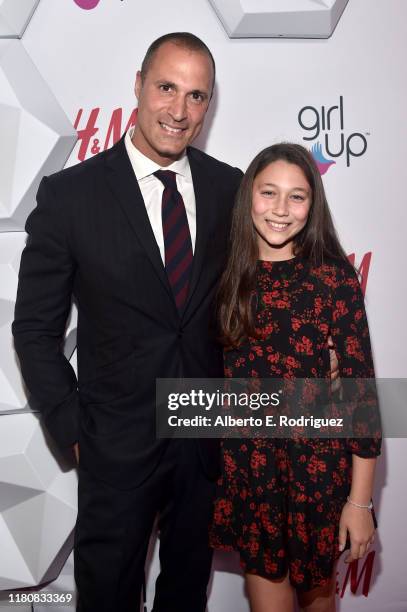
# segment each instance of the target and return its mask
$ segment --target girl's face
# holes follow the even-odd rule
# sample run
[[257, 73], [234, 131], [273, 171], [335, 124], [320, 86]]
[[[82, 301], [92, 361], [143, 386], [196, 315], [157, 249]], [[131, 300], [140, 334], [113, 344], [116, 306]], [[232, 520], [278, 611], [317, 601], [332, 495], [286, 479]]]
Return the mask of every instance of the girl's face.
[[253, 182], [252, 201], [252, 219], [256, 230], [259, 250], [259, 256], [260, 260], [277, 261], [289, 259], [294, 256], [293, 245], [293, 239], [303, 228], [306, 224], [312, 200], [312, 193], [311, 188], [300, 166], [281, 160], [271, 163], [258, 174]]

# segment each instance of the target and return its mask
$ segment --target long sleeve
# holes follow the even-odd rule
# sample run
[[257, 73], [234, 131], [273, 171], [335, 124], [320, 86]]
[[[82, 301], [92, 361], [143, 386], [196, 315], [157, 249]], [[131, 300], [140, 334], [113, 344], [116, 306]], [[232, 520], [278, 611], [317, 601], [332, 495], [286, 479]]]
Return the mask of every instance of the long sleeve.
[[37, 206], [29, 216], [26, 225], [28, 236], [26, 246], [22, 254], [20, 268], [14, 320], [12, 326], [15, 348], [19, 358], [23, 378], [31, 396], [32, 406], [41, 412], [45, 425], [60, 447], [71, 446], [77, 440], [79, 406], [76, 375], [71, 365], [62, 352], [62, 346], [67, 318], [70, 311], [75, 263], [68, 247], [66, 221], [63, 216], [60, 204], [53, 194], [49, 179], [45, 177], [40, 184], [37, 196]]
[[352, 408], [354, 427], [366, 428], [372, 437], [354, 437], [347, 440], [348, 448], [350, 452], [362, 457], [374, 457], [380, 454], [381, 443], [380, 426], [380, 420], [377, 397], [374, 382], [374, 370], [368, 324], [365, 309], [363, 296], [357, 276], [350, 264], [338, 269], [338, 275], [333, 292], [332, 317], [331, 332], [339, 364], [339, 374], [343, 382], [345, 403]]

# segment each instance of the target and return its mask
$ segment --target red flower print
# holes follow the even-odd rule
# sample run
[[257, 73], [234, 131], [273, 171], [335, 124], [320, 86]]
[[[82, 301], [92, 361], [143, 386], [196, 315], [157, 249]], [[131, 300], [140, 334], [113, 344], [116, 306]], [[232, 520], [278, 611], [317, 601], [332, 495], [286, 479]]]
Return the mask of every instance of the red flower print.
[[251, 458], [251, 460], [250, 465], [252, 469], [257, 471], [260, 466], [265, 466], [267, 462], [266, 456], [264, 453], [260, 453], [260, 452], [256, 450], [252, 453]]
[[318, 316], [321, 314], [322, 310], [322, 298], [319, 296], [314, 299], [314, 310], [316, 315]]
[[305, 524], [301, 523], [299, 523], [296, 528], [296, 533], [300, 541], [305, 544], [308, 542], [309, 538]]
[[259, 542], [255, 540], [251, 540], [249, 544], [249, 550], [250, 554], [252, 557], [256, 557], [258, 553], [259, 549]]
[[270, 574], [274, 574], [278, 571], [278, 566], [276, 562], [272, 560], [269, 554], [265, 553], [264, 557], [265, 569], [266, 573]]
[[[245, 571], [270, 578], [282, 576], [288, 568], [290, 583], [307, 591], [323, 585], [331, 574], [333, 564], [338, 557], [337, 532], [342, 509], [351, 486], [352, 453], [375, 456], [380, 446], [377, 440], [360, 438], [356, 427], [354, 439], [303, 438], [300, 431], [295, 438], [223, 439], [223, 474], [218, 484], [211, 536], [212, 546], [238, 551]], [[374, 375], [362, 293], [356, 275], [347, 262], [334, 262], [327, 258], [327, 263], [317, 267], [299, 257], [289, 262], [258, 262], [254, 295], [256, 336], [243, 340], [239, 347], [225, 352], [225, 372], [227, 377], [248, 378], [258, 392], [268, 391], [263, 384], [258, 389], [257, 382], [277, 377], [283, 379], [284, 401], [292, 397], [297, 386], [297, 378], [305, 380], [299, 399], [303, 413], [319, 398], [318, 379], [330, 380], [330, 363], [326, 337], [332, 335], [335, 345], [341, 379], [354, 378], [355, 396], [364, 396], [365, 379]], [[353, 410], [356, 402], [333, 405], [335, 416], [346, 416], [346, 409]]]
[[304, 580], [304, 575], [300, 568], [301, 568], [301, 564], [302, 564], [300, 559], [296, 559], [298, 560], [293, 561], [291, 565], [291, 576], [294, 582], [298, 584], [301, 584]]
[[355, 336], [350, 336], [346, 338], [345, 345], [345, 351], [347, 356], [354, 357], [360, 361], [364, 361], [364, 356], [362, 350], [361, 352], [361, 347], [359, 339]]
[[335, 304], [335, 308], [333, 311], [333, 321], [335, 322], [341, 317], [347, 314], [349, 311], [344, 300], [336, 300]]
[[315, 474], [318, 472], [322, 472], [322, 473], [326, 472], [326, 463], [323, 461], [319, 459], [314, 455], [312, 455], [310, 459], [310, 461], [306, 469], [311, 474]]
[[293, 357], [292, 356], [288, 356], [286, 360], [287, 365], [293, 368], [297, 368], [301, 366], [300, 365], [298, 361]]
[[327, 551], [327, 545], [326, 541], [322, 540], [319, 540], [317, 543], [317, 547], [318, 551], [321, 555], [325, 555]]
[[303, 353], [307, 355], [311, 355], [313, 354], [312, 345], [312, 341], [308, 338], [304, 336], [301, 338], [301, 342], [296, 342], [295, 347], [296, 352], [299, 353]]
[[224, 461], [225, 470], [229, 477], [235, 472], [237, 468], [236, 463], [232, 456], [231, 457], [230, 453], [225, 452], [223, 457]]
[[324, 334], [325, 337], [328, 333], [329, 327], [327, 323], [321, 322], [318, 326], [319, 331]]
[[349, 465], [349, 464], [346, 458], [342, 456], [339, 462], [339, 466], [341, 470], [346, 469]]

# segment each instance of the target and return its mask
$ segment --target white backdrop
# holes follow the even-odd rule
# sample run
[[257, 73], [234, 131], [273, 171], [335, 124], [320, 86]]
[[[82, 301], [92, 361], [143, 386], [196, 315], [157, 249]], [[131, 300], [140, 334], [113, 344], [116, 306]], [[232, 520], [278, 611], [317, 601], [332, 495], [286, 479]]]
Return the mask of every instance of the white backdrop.
[[[183, 30], [197, 34], [209, 45], [217, 63], [217, 87], [204, 130], [196, 144], [218, 158], [244, 169], [260, 149], [279, 140], [294, 140], [310, 147], [320, 144], [326, 163], [321, 166], [331, 208], [344, 246], [361, 266], [378, 377], [407, 378], [405, 315], [407, 276], [405, 272], [405, 235], [407, 208], [404, 180], [407, 155], [407, 87], [405, 70], [407, 5], [406, 0], [350, 0], [332, 37], [326, 40], [229, 39], [209, 0], [138, 0], [87, 0], [91, 10], [83, 10], [86, 0], [41, 0], [20, 42], [55, 97], [55, 101], [80, 135], [66, 165], [74, 164], [113, 143], [124, 131], [135, 106], [133, 90], [136, 71], [150, 42], [165, 32]], [[66, 556], [66, 546], [53, 569], [46, 565], [69, 534], [74, 518], [75, 477], [63, 466], [44, 480], [44, 453], [49, 453], [44, 441], [37, 441], [30, 456], [18, 419], [36, 420], [34, 416], [18, 414], [26, 409], [26, 398], [13, 353], [10, 329], [18, 263], [25, 235], [6, 223], [0, 236], [1, 337], [0, 370], [0, 494], [0, 540], [13, 537], [24, 525], [30, 547], [43, 546], [48, 562], [27, 561], [24, 551], [18, 560], [11, 539], [0, 563], [1, 589], [35, 584], [40, 578], [56, 576]], [[338, 607], [341, 612], [407, 612], [404, 552], [407, 546], [407, 531], [402, 521], [407, 505], [407, 489], [402, 486], [407, 458], [406, 440], [385, 440], [379, 466], [375, 498], [380, 532], [364, 569], [362, 562], [346, 576], [347, 567], [341, 564], [338, 579]], [[210, 612], [247, 612], [248, 608], [236, 557], [216, 554], [209, 606]], [[29, 465], [35, 464], [37, 453], [42, 456], [36, 471], [43, 483], [37, 490], [52, 488], [51, 497], [62, 502], [61, 530], [52, 529], [50, 515], [37, 508], [35, 516], [41, 516], [41, 526], [32, 521], [31, 506], [21, 507], [21, 498], [9, 486], [34, 487], [21, 479], [20, 458], [28, 456]], [[19, 131], [19, 147], [33, 160], [42, 137], [37, 128], [25, 124]], [[72, 565], [70, 559], [58, 581], [48, 589], [72, 590]], [[158, 565], [157, 554], [153, 549], [148, 588], [149, 602]], [[8, 152], [0, 143], [0, 156], [3, 166], [2, 181]], [[0, 129], [6, 128], [4, 102], [0, 106]], [[74, 344], [74, 331], [66, 349], [71, 354]], [[3, 440], [15, 436], [6, 453]], [[335, 158], [343, 139], [344, 153]], [[21, 553], [28, 540], [17, 545]], [[328, 127], [328, 109], [338, 105], [331, 113]], [[74, 313], [69, 330], [76, 326]], [[5, 205], [4, 219], [11, 216]], [[73, 143], [66, 147], [65, 160]], [[60, 157], [56, 169], [64, 164]]]

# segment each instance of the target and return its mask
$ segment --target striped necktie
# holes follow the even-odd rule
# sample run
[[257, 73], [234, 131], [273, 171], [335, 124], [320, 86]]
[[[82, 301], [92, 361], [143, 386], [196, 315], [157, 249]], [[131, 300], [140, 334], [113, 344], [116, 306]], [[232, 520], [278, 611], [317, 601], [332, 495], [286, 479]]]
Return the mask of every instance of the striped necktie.
[[187, 297], [193, 258], [191, 238], [184, 202], [182, 197], [177, 188], [176, 181], [176, 174], [169, 170], [159, 170], [153, 173], [165, 185], [162, 197], [162, 219], [165, 253], [165, 268], [178, 310], [182, 311]]

